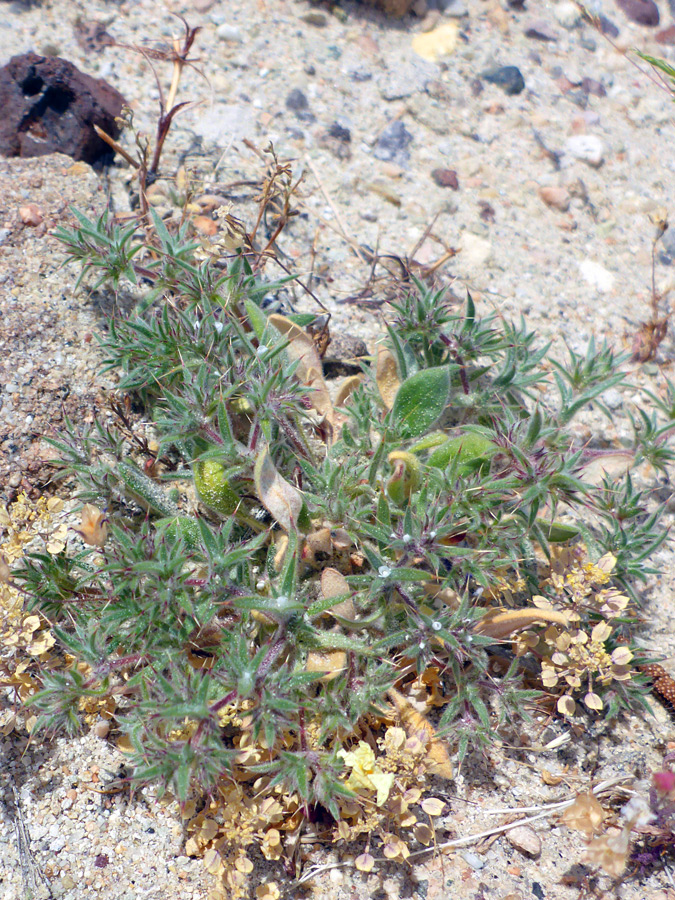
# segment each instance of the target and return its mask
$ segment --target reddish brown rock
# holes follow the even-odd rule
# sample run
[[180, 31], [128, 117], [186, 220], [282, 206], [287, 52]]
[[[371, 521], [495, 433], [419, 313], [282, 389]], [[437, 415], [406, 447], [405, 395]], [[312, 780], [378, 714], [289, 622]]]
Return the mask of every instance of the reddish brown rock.
[[568, 192], [564, 187], [548, 186], [544, 186], [539, 188], [538, 192], [540, 197], [546, 205], [564, 212], [568, 210], [570, 203], [570, 196]]
[[665, 45], [675, 45], [675, 24], [655, 34], [655, 42]]
[[97, 125], [114, 138], [119, 134], [120, 129], [115, 120], [126, 101], [119, 93], [102, 79], [95, 79], [83, 73], [68, 61], [57, 57], [42, 57], [33, 53], [14, 57], [0, 71], [0, 108], [3, 114], [0, 120], [0, 155], [30, 157], [59, 152], [91, 164], [104, 164], [112, 159], [113, 151], [96, 133], [93, 126]]
[[459, 184], [457, 174], [455, 170], [444, 168], [437, 168], [432, 171], [431, 175], [435, 183], [440, 187], [448, 187], [454, 190], [459, 190]]

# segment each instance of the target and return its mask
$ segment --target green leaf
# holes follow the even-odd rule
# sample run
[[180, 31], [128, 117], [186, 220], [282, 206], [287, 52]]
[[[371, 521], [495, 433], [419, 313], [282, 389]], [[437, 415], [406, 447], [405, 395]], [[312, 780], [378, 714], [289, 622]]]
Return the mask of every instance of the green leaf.
[[450, 391], [450, 371], [448, 366], [439, 366], [415, 373], [404, 381], [397, 393], [392, 411], [393, 420], [398, 424], [405, 437], [417, 437], [428, 431], [439, 419], [448, 403]]

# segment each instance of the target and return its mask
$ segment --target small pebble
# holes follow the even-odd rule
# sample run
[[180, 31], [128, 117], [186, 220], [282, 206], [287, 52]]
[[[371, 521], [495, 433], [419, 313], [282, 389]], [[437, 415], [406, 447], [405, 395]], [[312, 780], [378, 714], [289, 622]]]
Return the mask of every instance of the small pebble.
[[525, 36], [529, 38], [543, 41], [554, 42], [558, 40], [558, 36], [548, 25], [546, 21], [542, 20], [538, 20], [530, 23], [525, 30]]
[[614, 284], [614, 275], [605, 268], [599, 263], [592, 260], [585, 259], [580, 263], [579, 268], [581, 275], [588, 284], [596, 288], [599, 292], [604, 293], [610, 292]]
[[673, 24], [659, 32], [655, 36], [655, 41], [660, 44], [665, 45], [675, 45], [675, 24]]
[[600, 13], [597, 20], [600, 26], [601, 33], [611, 38], [615, 38], [619, 36], [619, 28], [609, 19]]
[[510, 829], [505, 832], [505, 836], [508, 842], [517, 850], [524, 855], [530, 858], [535, 859], [539, 857], [541, 853], [541, 841], [534, 829], [529, 826], [524, 825]]
[[579, 134], [568, 138], [564, 145], [564, 149], [566, 153], [575, 158], [585, 162], [592, 167], [597, 168], [601, 166], [604, 160], [604, 155], [605, 149], [603, 143], [600, 138], [594, 135]]
[[460, 855], [470, 867], [475, 870], [479, 870], [483, 868], [485, 864], [484, 860], [476, 854], [468, 850], [460, 851]]
[[380, 160], [394, 162], [404, 166], [408, 163], [410, 156], [409, 145], [413, 142], [413, 137], [401, 120], [396, 119], [385, 127], [378, 139], [373, 152], [373, 156]]
[[436, 0], [436, 4], [439, 10], [445, 15], [452, 18], [461, 18], [470, 14], [463, 0]]
[[613, 410], [619, 410], [623, 404], [623, 398], [619, 391], [613, 388], [606, 391], [602, 394], [602, 400], [606, 406]]
[[224, 22], [217, 27], [216, 32], [217, 36], [222, 40], [239, 43], [244, 43], [244, 36], [239, 28], [226, 22]]
[[544, 186], [539, 188], [538, 192], [540, 197], [547, 206], [554, 208], [562, 212], [567, 212], [571, 199], [568, 191], [564, 187], [550, 186]]
[[199, 233], [209, 237], [214, 236], [218, 231], [218, 224], [213, 220], [207, 216], [200, 215], [193, 218], [192, 223], [194, 227]]
[[557, 2], [553, 8], [553, 14], [560, 25], [567, 30], [572, 30], [578, 25], [581, 19], [578, 7], [575, 3], [570, 0], [562, 0], [562, 2]]
[[439, 187], [446, 187], [456, 191], [459, 187], [457, 172], [454, 170], [446, 168], [436, 168], [431, 173], [432, 178]]
[[501, 87], [507, 95], [516, 95], [521, 93], [525, 89], [525, 84], [521, 71], [515, 66], [505, 66], [482, 72], [482, 77], [489, 82]]
[[33, 203], [30, 203], [19, 207], [19, 218], [24, 225], [31, 227], [36, 227], [43, 222], [43, 216], [37, 205]]
[[328, 20], [325, 14], [318, 10], [309, 10], [301, 15], [300, 19], [306, 23], [315, 27], [323, 28], [328, 24]]
[[309, 107], [307, 98], [303, 91], [298, 88], [295, 88], [287, 95], [285, 103], [286, 108], [295, 112], [306, 111]]
[[659, 10], [653, 0], [616, 0], [617, 5], [631, 21], [644, 26], [650, 27], [654, 27], [658, 26], [660, 21]]

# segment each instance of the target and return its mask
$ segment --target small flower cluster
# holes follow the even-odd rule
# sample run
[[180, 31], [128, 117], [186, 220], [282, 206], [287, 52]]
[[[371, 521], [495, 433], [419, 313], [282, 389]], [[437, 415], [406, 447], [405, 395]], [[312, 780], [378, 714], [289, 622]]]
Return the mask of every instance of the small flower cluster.
[[557, 700], [557, 712], [569, 717], [576, 713], [576, 705], [573, 695], [583, 691], [583, 702], [587, 709], [598, 713], [605, 707], [601, 692], [615, 683], [629, 682], [635, 673], [630, 664], [634, 655], [628, 646], [617, 643], [611, 621], [624, 615], [630, 599], [609, 585], [616, 558], [608, 552], [595, 565], [584, 559], [584, 550], [580, 546], [559, 551], [553, 558], [548, 584], [553, 589], [554, 601], [540, 595], [533, 598], [534, 607], [544, 610], [560, 609], [567, 614], [567, 626], [551, 625], [541, 634], [531, 631], [522, 632], [517, 641], [517, 653], [521, 656], [531, 651], [540, 658], [542, 683], [547, 690], [556, 691], [562, 687], [564, 692]]

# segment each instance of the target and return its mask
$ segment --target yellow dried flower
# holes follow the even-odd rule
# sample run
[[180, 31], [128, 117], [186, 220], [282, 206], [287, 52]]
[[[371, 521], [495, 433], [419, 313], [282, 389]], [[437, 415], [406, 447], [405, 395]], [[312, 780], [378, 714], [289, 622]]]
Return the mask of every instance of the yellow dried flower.
[[75, 529], [87, 545], [103, 548], [107, 540], [109, 528], [107, 516], [94, 505], [88, 503], [83, 506], [81, 513], [81, 521], [80, 528]]

